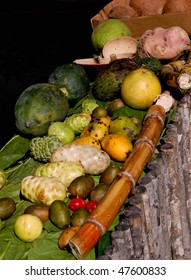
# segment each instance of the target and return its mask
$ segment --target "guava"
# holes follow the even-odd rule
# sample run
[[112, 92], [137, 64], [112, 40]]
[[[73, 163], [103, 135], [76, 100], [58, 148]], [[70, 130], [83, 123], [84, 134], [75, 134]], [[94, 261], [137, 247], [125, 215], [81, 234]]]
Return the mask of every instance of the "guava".
[[133, 140], [137, 138], [139, 131], [138, 127], [136, 126], [130, 117], [126, 116], [120, 116], [115, 119], [111, 121], [109, 129], [109, 133], [112, 134], [121, 134], [126, 136], [131, 140]]
[[101, 51], [104, 45], [109, 41], [113, 39], [127, 36], [131, 36], [131, 31], [127, 25], [125, 23], [118, 19], [107, 19], [103, 21], [93, 30], [91, 37], [92, 44], [96, 51]]
[[22, 215], [18, 217], [15, 223], [14, 229], [15, 231], [15, 233], [19, 239], [25, 242], [32, 242], [36, 239], [41, 235], [43, 229], [43, 225], [41, 221], [38, 217], [31, 214], [22, 214]]
[[75, 133], [73, 129], [68, 125], [62, 122], [55, 122], [51, 124], [48, 129], [48, 135], [56, 135], [60, 141], [61, 141], [63, 145], [70, 144], [75, 138]]

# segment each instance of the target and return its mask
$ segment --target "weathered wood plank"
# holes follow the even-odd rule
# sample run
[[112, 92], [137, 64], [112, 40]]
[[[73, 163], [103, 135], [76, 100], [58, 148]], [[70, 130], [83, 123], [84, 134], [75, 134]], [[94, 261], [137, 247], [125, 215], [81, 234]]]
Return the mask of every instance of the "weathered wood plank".
[[104, 255], [98, 259], [160, 259], [166, 260], [177, 259], [191, 259], [191, 109], [191, 94], [187, 94], [179, 102], [177, 112], [171, 124], [168, 125], [166, 133], [164, 137], [164, 144], [160, 147], [160, 151], [155, 158], [151, 160], [147, 167], [148, 171], [145, 176], [138, 181], [129, 200], [128, 204], [120, 214], [121, 220], [115, 231], [112, 234], [112, 245], [104, 251]]

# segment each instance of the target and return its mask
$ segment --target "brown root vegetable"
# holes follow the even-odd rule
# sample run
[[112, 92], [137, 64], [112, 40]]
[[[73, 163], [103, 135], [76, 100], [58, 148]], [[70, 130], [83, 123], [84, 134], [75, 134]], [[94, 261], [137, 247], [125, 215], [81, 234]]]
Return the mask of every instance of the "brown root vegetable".
[[125, 7], [121, 5], [120, 7], [120, 5], [118, 6], [113, 7], [109, 13], [109, 18], [117, 18], [119, 19], [124, 18], [128, 18], [138, 16], [137, 10], [136, 12], [132, 7], [128, 6], [125, 6]]
[[191, 1], [185, 0], [166, 0], [166, 4], [164, 6], [164, 11], [162, 12], [166, 13], [170, 13], [179, 12], [187, 11], [191, 10]]
[[137, 11], [139, 16], [147, 16], [151, 15], [162, 14], [163, 13], [163, 9], [166, 2], [166, 0], [149, 1], [147, 0], [131, 0], [130, 2], [130, 6], [136, 11]]
[[142, 56], [150, 56], [159, 59], [171, 59], [182, 53], [183, 51], [187, 50], [191, 50], [190, 41], [190, 40], [189, 36], [185, 30], [178, 26], [175, 26], [165, 29], [161, 27], [153, 28], [155, 29], [145, 31], [140, 38], [138, 45], [139, 53]]

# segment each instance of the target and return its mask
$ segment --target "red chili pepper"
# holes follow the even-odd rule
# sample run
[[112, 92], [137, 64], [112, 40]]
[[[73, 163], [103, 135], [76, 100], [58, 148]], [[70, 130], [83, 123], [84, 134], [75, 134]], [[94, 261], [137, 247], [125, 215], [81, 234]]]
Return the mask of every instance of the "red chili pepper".
[[82, 198], [78, 197], [76, 198], [72, 198], [69, 203], [69, 208], [74, 211], [80, 208], [86, 208], [86, 201]]
[[94, 201], [88, 201], [86, 204], [86, 206], [87, 210], [91, 213], [92, 212], [94, 208], [96, 208], [98, 203]]

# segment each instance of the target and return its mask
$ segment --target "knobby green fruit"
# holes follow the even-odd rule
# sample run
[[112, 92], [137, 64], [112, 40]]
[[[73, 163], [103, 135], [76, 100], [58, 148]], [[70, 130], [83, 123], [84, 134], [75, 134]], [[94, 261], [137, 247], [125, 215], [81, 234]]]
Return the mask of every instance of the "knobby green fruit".
[[58, 199], [63, 201], [66, 199], [67, 195], [66, 188], [64, 184], [57, 178], [53, 178], [41, 176], [27, 176], [22, 180], [21, 185], [21, 192], [24, 197], [32, 202], [41, 203], [46, 204], [44, 205], [50, 206], [53, 201]]
[[6, 184], [7, 178], [6, 180], [6, 175], [4, 171], [5, 170], [0, 169], [0, 189]]
[[53, 162], [39, 165], [36, 170], [35, 173], [36, 176], [55, 177], [59, 179], [66, 187], [68, 187], [72, 180], [76, 179], [75, 178], [85, 174], [84, 169], [80, 163], [76, 162], [69, 162], [67, 163], [62, 161], [60, 162]]
[[56, 150], [58, 147], [62, 146], [62, 142], [59, 140], [57, 136], [53, 135], [50, 136], [38, 137], [33, 138], [30, 143], [30, 149], [32, 157], [36, 160], [42, 162], [48, 162], [50, 159], [51, 155], [55, 149]]

